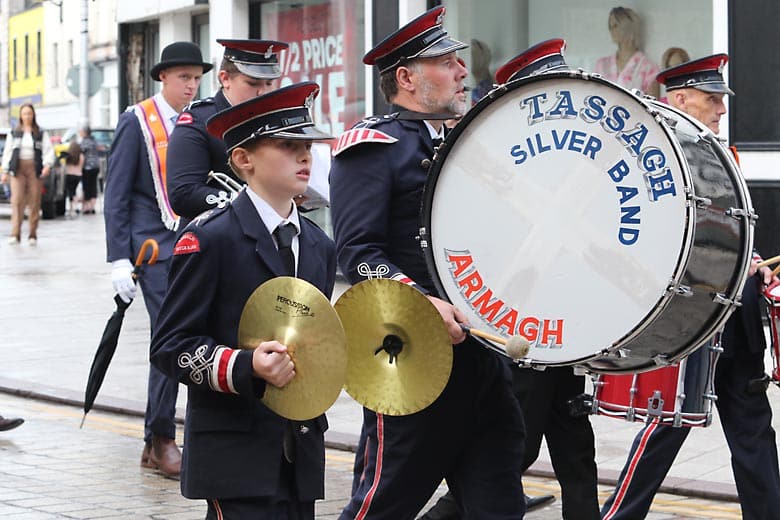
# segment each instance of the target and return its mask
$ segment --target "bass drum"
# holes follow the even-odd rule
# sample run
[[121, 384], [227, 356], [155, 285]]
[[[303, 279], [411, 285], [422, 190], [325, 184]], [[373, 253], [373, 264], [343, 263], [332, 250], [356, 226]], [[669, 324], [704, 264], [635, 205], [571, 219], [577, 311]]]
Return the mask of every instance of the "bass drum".
[[[439, 292], [466, 314], [472, 326], [507, 338], [519, 334], [531, 343], [530, 353], [520, 362], [529, 365], [581, 365], [593, 372], [639, 372], [674, 363], [704, 343], [726, 320], [739, 299], [751, 257], [753, 218], [744, 181], [727, 151], [710, 131], [680, 112], [641, 98], [615, 84], [585, 72], [551, 72], [514, 81], [491, 92], [466, 114], [436, 153], [425, 192], [420, 235], [428, 266]], [[504, 353], [502, 346], [482, 339], [487, 346]]]

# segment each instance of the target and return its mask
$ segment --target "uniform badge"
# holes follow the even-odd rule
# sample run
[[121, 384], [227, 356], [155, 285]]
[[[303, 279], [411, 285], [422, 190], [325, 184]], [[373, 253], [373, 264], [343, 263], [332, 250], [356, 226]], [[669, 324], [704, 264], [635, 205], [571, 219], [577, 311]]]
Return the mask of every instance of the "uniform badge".
[[184, 112], [179, 115], [179, 116], [177, 120], [177, 126], [180, 125], [184, 125], [191, 124], [193, 123], [193, 119], [192, 115], [188, 112]]
[[179, 239], [176, 244], [173, 252], [175, 256], [200, 252], [199, 240], [195, 234], [191, 232], [186, 232]]

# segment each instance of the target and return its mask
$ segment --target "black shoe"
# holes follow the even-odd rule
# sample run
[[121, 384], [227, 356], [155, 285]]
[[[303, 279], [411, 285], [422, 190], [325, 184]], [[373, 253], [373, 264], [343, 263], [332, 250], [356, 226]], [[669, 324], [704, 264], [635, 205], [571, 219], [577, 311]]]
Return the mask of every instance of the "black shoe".
[[15, 418], [7, 419], [0, 416], [0, 431], [5, 431], [13, 429], [21, 425], [25, 421], [20, 418]]
[[554, 501], [555, 497], [552, 495], [547, 495], [536, 497], [530, 497], [529, 495], [525, 495], [526, 512], [539, 508], [550, 502]]

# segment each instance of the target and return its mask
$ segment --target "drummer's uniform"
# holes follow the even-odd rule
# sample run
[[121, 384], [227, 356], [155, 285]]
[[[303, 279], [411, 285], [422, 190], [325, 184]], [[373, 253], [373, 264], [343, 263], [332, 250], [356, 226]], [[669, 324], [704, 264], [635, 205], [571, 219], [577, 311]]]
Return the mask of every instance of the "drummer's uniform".
[[[352, 497], [340, 517], [393, 520], [414, 518], [445, 477], [452, 491], [462, 500], [470, 517], [484, 519], [522, 518], [524, 506], [521, 476], [524, 429], [519, 403], [511, 391], [510, 374], [505, 359], [469, 338], [455, 347], [451, 376], [441, 395], [429, 407], [408, 416], [390, 416], [364, 409], [360, 451], [356, 457], [356, 471]], [[331, 204], [339, 265], [351, 284], [375, 277], [391, 278], [413, 285], [426, 294], [436, 294], [418, 239], [422, 194], [434, 150], [431, 133], [424, 122], [397, 105], [392, 107], [393, 115], [367, 119], [342, 135], [334, 150], [335, 155], [331, 168]], [[463, 229], [463, 233], [482, 233], [486, 231]]]
[[[731, 453], [731, 464], [744, 520], [780, 518], [780, 479], [775, 432], [772, 426], [772, 411], [766, 395], [767, 381], [765, 377], [764, 358], [766, 343], [763, 329], [760, 288], [762, 281], [759, 273], [748, 279], [742, 292], [741, 305], [726, 322], [721, 337], [723, 352], [717, 361], [714, 378], [717, 407], [721, 424]], [[632, 519], [643, 518], [647, 515], [654, 496], [672, 465], [691, 429], [687, 427], [675, 427], [649, 423], [635, 437], [615, 490], [602, 507], [602, 519]], [[729, 93], [718, 67], [717, 72], [708, 66], [713, 57], [707, 57], [660, 72], [658, 80], [670, 89], [669, 80], [690, 81], [684, 85], [699, 88], [698, 82], [704, 79], [726, 88], [718, 92]], [[725, 62], [726, 55], [717, 55]]]
[[208, 133], [206, 127], [207, 120], [221, 110], [228, 109], [231, 105], [221, 90], [212, 97], [194, 101], [179, 116], [176, 126], [169, 142], [168, 153], [169, 158], [167, 179], [168, 191], [172, 208], [181, 217], [184, 224], [205, 211], [225, 206], [230, 200], [231, 196], [225, 189], [207, 181], [209, 171], [226, 173], [241, 185], [245, 184], [237, 178], [228, 165], [228, 159], [224, 142]]
[[[239, 185], [245, 185], [232, 171], [228, 164], [228, 158], [224, 141], [207, 133], [206, 121], [217, 113], [230, 107], [231, 103], [221, 89], [212, 97], [194, 101], [180, 114], [168, 144], [167, 179], [168, 194], [172, 208], [181, 218], [180, 229], [204, 211], [224, 206], [230, 201], [232, 194], [208, 177], [210, 171], [224, 173]], [[225, 47], [224, 60], [233, 64], [240, 73], [254, 79], [275, 79], [281, 76], [277, 52], [288, 47], [286, 43], [270, 40], [217, 39]]]
[[[238, 349], [238, 329], [244, 306], [256, 288], [269, 279], [287, 274], [268, 225], [275, 226], [271, 218], [283, 220], [268, 207], [261, 213], [262, 204], [251, 198], [248, 190], [243, 190], [232, 203], [199, 216], [184, 229], [176, 244], [169, 277], [169, 288], [162, 306], [151, 350], [151, 361], [159, 369], [187, 386], [188, 398], [180, 488], [184, 497], [208, 499], [210, 516], [218, 503], [236, 516], [225, 513], [225, 518], [257, 518], [258, 509], [270, 514], [264, 518], [288, 518], [284, 516], [269, 516], [285, 510], [286, 502], [303, 504], [310, 512], [305, 518], [314, 518], [314, 501], [324, 497], [324, 433], [328, 427], [324, 414], [310, 421], [288, 421], [267, 408], [260, 400], [266, 387], [265, 381], [253, 375], [253, 350]], [[295, 207], [287, 220], [299, 226], [296, 276], [312, 284], [330, 299], [335, 283], [336, 261], [334, 243], [317, 225], [297, 213]], [[257, 99], [285, 92], [277, 91]]]

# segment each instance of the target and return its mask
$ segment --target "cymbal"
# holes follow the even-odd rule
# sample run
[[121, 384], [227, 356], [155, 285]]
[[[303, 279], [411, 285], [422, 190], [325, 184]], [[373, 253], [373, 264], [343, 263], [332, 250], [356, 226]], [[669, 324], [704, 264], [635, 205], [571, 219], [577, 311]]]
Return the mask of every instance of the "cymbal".
[[347, 337], [347, 371], [345, 389], [357, 401], [370, 410], [389, 415], [408, 415], [426, 408], [440, 395], [448, 381], [452, 369], [453, 353], [450, 337], [445, 324], [438, 311], [426, 296], [406, 284], [389, 279], [373, 279], [360, 282], [349, 289], [336, 301], [335, 308], [341, 319]]
[[254, 349], [260, 342], [275, 340], [287, 346], [289, 354], [294, 362], [296, 374], [292, 381], [281, 389], [267, 383], [262, 401], [266, 406], [281, 416], [293, 420], [307, 420], [321, 415], [337, 400], [345, 380], [347, 363], [345, 334], [339, 318], [329, 301], [317, 288], [304, 280], [291, 277], [276, 277], [265, 282], [254, 291], [244, 306], [239, 325], [238, 340], [241, 348]]

